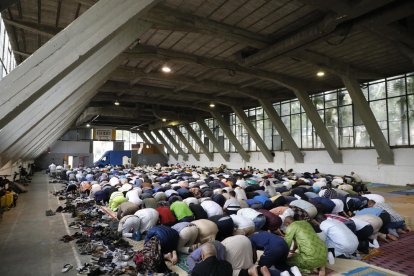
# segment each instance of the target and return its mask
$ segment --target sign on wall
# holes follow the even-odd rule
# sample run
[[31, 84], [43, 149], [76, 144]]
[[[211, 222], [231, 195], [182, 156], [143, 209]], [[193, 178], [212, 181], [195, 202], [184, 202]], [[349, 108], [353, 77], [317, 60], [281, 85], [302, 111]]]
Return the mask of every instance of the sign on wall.
[[101, 128], [97, 129], [94, 129], [94, 133], [93, 138], [94, 140], [105, 141], [110, 141], [115, 140], [115, 136], [116, 134], [115, 129], [109, 128]]

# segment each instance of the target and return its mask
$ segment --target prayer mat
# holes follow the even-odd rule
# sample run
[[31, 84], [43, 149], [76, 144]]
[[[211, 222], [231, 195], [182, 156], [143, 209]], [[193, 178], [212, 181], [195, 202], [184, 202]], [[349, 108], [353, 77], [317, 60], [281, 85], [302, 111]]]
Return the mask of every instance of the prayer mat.
[[189, 269], [187, 262], [187, 258], [189, 255], [181, 253], [179, 253], [178, 256], [179, 260], [177, 264], [175, 265], [177, 266], [183, 270], [188, 273]]
[[368, 267], [360, 267], [352, 270], [348, 272], [342, 274], [342, 275], [349, 276], [386, 276], [387, 274], [387, 273], [376, 269], [372, 267], [366, 266]]
[[380, 249], [381, 254], [374, 256], [365, 262], [370, 264], [384, 268], [401, 273], [408, 275], [414, 275], [414, 233], [411, 232], [401, 235], [399, 240], [390, 242], [389, 243], [381, 244]]
[[368, 183], [367, 185], [371, 187], [381, 187], [390, 186], [388, 184], [378, 183]]
[[410, 189], [408, 190], [404, 190], [389, 192], [393, 194], [409, 195], [414, 195], [414, 189]]

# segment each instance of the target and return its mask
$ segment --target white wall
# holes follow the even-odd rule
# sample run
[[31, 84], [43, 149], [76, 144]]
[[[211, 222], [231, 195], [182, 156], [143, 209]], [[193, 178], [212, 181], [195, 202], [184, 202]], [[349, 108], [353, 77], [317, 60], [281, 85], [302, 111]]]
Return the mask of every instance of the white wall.
[[[302, 151], [305, 155], [305, 163], [296, 163], [293, 158], [290, 152], [275, 152], [275, 157], [272, 163], [267, 162], [263, 155], [259, 152], [250, 152], [250, 162], [244, 162], [239, 154], [235, 153], [230, 153], [230, 162], [225, 162], [218, 152], [214, 154], [214, 161], [210, 162], [204, 154], [200, 154], [200, 161], [195, 160], [190, 153], [188, 161], [184, 161], [180, 155], [178, 162], [183, 164], [212, 167], [218, 166], [224, 163], [228, 168], [235, 169], [250, 166], [255, 167], [260, 169], [271, 168], [275, 169], [280, 168], [287, 169], [292, 168], [298, 172], [304, 172], [306, 171], [313, 172], [317, 167], [320, 172], [341, 175], [349, 174], [353, 171], [360, 175], [363, 181], [396, 185], [404, 185], [408, 183], [414, 183], [414, 148], [402, 148], [394, 150], [395, 165], [389, 165], [377, 164], [377, 154], [374, 149], [342, 150], [343, 158], [343, 163], [337, 164], [333, 163], [327, 152], [323, 150], [317, 151]], [[169, 164], [174, 164], [178, 161], [170, 156]]]
[[65, 158], [70, 155], [75, 157], [76, 161], [74, 165], [76, 167], [82, 158], [83, 166], [92, 166], [93, 162], [93, 155], [91, 152], [91, 141], [64, 141], [58, 140], [51, 146], [48, 153], [44, 153], [36, 159], [36, 167], [42, 169], [46, 169], [52, 162], [58, 165], [63, 165]]
[[90, 141], [63, 141], [57, 140], [50, 148], [50, 152], [53, 153], [76, 154], [79, 153], [89, 153], [90, 151]]

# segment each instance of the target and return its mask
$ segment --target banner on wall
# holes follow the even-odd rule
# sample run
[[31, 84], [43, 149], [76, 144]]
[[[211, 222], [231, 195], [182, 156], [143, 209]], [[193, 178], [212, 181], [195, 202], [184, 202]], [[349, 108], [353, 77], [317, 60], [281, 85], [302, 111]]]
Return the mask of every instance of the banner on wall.
[[99, 129], [94, 129], [93, 135], [93, 139], [95, 140], [104, 141], [110, 141], [115, 140], [116, 134], [116, 130], [111, 128], [97, 128]]

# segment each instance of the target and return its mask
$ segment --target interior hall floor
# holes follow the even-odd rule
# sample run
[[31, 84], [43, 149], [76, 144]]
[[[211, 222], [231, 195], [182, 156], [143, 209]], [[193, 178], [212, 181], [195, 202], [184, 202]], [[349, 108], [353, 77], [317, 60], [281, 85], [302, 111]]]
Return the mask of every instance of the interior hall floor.
[[[35, 275], [62, 275], [61, 270], [64, 264], [69, 263], [75, 267], [65, 275], [78, 275], [75, 268], [86, 262], [90, 262], [90, 255], [79, 255], [74, 242], [65, 243], [59, 240], [64, 234], [73, 234], [76, 230], [67, 227], [72, 220], [69, 213], [57, 213], [53, 216], [46, 216], [45, 211], [49, 209], [54, 211], [58, 206], [63, 205], [65, 201], [60, 201], [51, 193], [64, 187], [58, 183], [49, 183], [49, 177], [42, 173], [36, 173], [28, 187], [28, 193], [20, 194], [17, 207], [5, 212], [0, 223], [0, 275], [10, 276]], [[369, 187], [370, 191], [385, 196], [387, 201], [406, 218], [407, 223], [414, 229], [414, 195], [399, 195], [392, 192], [411, 188], [408, 187], [375, 185]], [[340, 275], [350, 270], [353, 266], [358, 267], [367, 264], [356, 261], [341, 260], [329, 268], [334, 271], [328, 274], [333, 275]], [[181, 269], [174, 266], [173, 270], [184, 276]], [[387, 275], [399, 275], [388, 271]]]
[[[61, 213], [57, 213], [53, 216], [46, 216], [45, 211], [49, 209], [54, 211], [60, 204], [57, 197], [50, 193], [64, 185], [50, 183], [47, 175], [40, 173], [36, 173], [28, 187], [28, 192], [20, 195], [16, 207], [4, 213], [2, 221], [0, 223], [0, 275], [4, 276], [43, 275], [60, 275], [63, 265], [70, 262], [75, 268], [83, 262], [87, 262], [90, 259], [85, 256], [80, 256], [77, 252], [74, 243], [65, 243], [59, 240], [63, 235], [68, 234], [67, 221], [71, 215]], [[76, 269], [73, 269], [65, 275], [76, 275]]]

